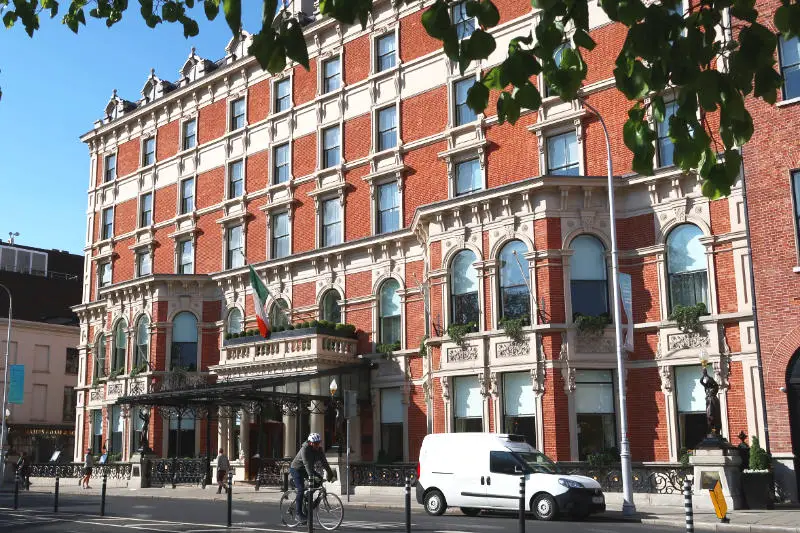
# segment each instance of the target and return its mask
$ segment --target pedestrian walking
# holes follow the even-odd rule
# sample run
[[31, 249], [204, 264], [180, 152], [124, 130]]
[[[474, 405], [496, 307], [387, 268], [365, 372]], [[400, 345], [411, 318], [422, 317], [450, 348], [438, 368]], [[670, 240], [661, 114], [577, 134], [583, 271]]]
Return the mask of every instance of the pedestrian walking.
[[31, 484], [30, 481], [30, 459], [27, 454], [27, 452], [23, 451], [17, 462], [17, 467], [19, 474], [20, 480], [23, 486], [27, 490], [29, 490]]
[[220, 494], [224, 487], [227, 494], [229, 488], [226, 483], [227, 475], [230, 468], [229, 458], [224, 453], [224, 449], [220, 448], [219, 450], [219, 454], [216, 460], [217, 462], [217, 477], [218, 489], [217, 494]]
[[84, 465], [83, 470], [83, 476], [79, 484], [83, 484], [82, 485], [84, 489], [92, 489], [89, 485], [89, 481], [92, 473], [94, 462], [91, 449], [87, 449], [85, 457]]

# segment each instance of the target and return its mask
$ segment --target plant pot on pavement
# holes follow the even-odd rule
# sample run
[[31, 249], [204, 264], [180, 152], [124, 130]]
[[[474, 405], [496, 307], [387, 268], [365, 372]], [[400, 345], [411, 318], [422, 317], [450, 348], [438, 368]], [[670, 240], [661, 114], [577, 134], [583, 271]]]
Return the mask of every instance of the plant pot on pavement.
[[774, 474], [770, 471], [751, 471], [745, 470], [742, 474], [742, 485], [744, 498], [749, 509], [774, 509]]

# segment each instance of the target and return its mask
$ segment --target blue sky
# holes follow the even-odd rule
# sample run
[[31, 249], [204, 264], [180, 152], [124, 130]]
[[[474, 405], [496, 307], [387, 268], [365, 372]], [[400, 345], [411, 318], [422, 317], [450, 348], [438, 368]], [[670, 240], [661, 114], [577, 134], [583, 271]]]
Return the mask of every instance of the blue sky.
[[[0, 28], [0, 85], [3, 95], [0, 105], [0, 239], [7, 240], [9, 232], [19, 232], [16, 243], [37, 247], [61, 249], [81, 254], [84, 245], [85, 217], [89, 179], [89, 159], [87, 147], [79, 141], [79, 136], [91, 129], [95, 120], [99, 120], [114, 88], [124, 98], [135, 101], [152, 67], [160, 78], [174, 81], [192, 46], [196, 46], [198, 55], [214, 60], [221, 58], [231, 33], [221, 13], [213, 23], [205, 20], [201, 1], [193, 13], [200, 24], [200, 35], [187, 41], [179, 24], [165, 24], [150, 30], [139, 16], [138, 3], [132, 2], [123, 20], [109, 29], [103, 22], [92, 19], [76, 35], [60, 23], [60, 17], [41, 21], [41, 28], [31, 40], [20, 25], [7, 30]], [[247, 0], [243, 14], [245, 30], [258, 31], [261, 17], [261, 1]]]

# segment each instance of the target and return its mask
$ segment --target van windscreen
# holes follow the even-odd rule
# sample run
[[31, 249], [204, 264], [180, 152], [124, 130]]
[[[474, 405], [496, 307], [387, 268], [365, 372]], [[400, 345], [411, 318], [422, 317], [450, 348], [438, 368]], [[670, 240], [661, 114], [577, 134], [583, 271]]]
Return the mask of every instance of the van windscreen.
[[522, 461], [531, 472], [536, 473], [554, 474], [559, 472], [557, 465], [545, 455], [540, 452], [511, 452], [514, 456]]

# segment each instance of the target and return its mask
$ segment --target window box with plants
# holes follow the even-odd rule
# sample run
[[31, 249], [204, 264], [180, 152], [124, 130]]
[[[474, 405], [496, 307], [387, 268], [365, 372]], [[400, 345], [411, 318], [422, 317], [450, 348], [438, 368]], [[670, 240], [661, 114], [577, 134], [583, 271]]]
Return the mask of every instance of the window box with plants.
[[376, 346], [376, 353], [383, 354], [386, 358], [390, 357], [393, 352], [400, 350], [401, 346], [400, 340], [393, 343], [381, 343]]
[[752, 436], [749, 456], [749, 468], [744, 469], [742, 473], [742, 488], [746, 504], [749, 509], [774, 509], [774, 474], [771, 468], [771, 457], [760, 445], [758, 437]]
[[464, 348], [466, 340], [466, 335], [477, 332], [479, 328], [475, 322], [470, 322], [465, 324], [450, 324], [447, 329], [447, 334], [454, 343], [460, 347]]
[[583, 335], [593, 335], [598, 336], [603, 334], [607, 326], [611, 324], [611, 316], [607, 313], [603, 313], [599, 315], [587, 315], [580, 313], [576, 313], [573, 317], [573, 321], [579, 333]]
[[527, 334], [523, 328], [530, 326], [530, 318], [527, 314], [517, 318], [502, 317], [499, 323], [500, 327], [511, 340], [513, 343], [524, 343]]
[[678, 304], [674, 306], [668, 318], [671, 321], [675, 321], [678, 328], [681, 332], [689, 334], [705, 335], [707, 332], [700, 319], [703, 316], [709, 315], [706, 305], [701, 302], [694, 305], [684, 305]]
[[239, 333], [226, 333], [224, 342], [224, 346], [229, 346], [254, 342], [262, 339], [258, 330], [256, 329], [251, 329], [249, 330], [245, 330]]
[[301, 336], [318, 335], [326, 335], [354, 339], [356, 338], [356, 327], [351, 324], [338, 323], [322, 320], [311, 320], [313, 321], [301, 322], [283, 327], [279, 326], [271, 330], [269, 334], [269, 339], [276, 339]]

